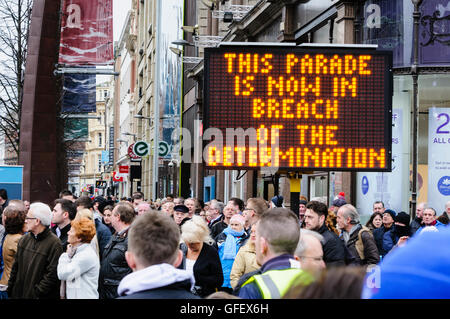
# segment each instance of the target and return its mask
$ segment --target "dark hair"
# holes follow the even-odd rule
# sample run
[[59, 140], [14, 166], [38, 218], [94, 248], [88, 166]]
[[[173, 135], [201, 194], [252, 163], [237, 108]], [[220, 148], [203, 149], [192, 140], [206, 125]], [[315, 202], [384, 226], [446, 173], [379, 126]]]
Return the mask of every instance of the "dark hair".
[[74, 220], [77, 213], [77, 207], [75, 203], [70, 200], [64, 199], [58, 199], [56, 200], [55, 201], [55, 206], [58, 204], [60, 204], [63, 212], [68, 212], [69, 218], [71, 221]]
[[66, 190], [62, 190], [59, 194], [59, 198], [62, 198], [64, 196], [70, 196], [72, 195], [73, 197], [73, 193], [69, 190], [65, 189]]
[[7, 192], [6, 189], [0, 189], [0, 197], [4, 199], [4, 200], [8, 200]]
[[381, 202], [383, 209], [385, 207], [383, 201], [376, 201], [372, 204], [375, 205], [376, 204], [380, 204]]
[[106, 205], [108, 206], [104, 207], [103, 212], [106, 210], [110, 210], [112, 212], [114, 208], [114, 206], [112, 205]]
[[296, 285], [290, 288], [283, 298], [286, 299], [361, 299], [362, 292], [366, 271], [365, 267], [355, 266], [353, 267], [331, 267], [324, 270], [321, 274], [318, 280], [306, 286], [304, 285]]
[[231, 201], [235, 204], [234, 205], [240, 206], [239, 207], [239, 211], [243, 211], [244, 207], [245, 207], [245, 203], [240, 199], [235, 197], [231, 198], [228, 200]]
[[144, 199], [144, 196], [140, 193], [134, 193], [132, 196], [131, 202], [134, 202], [135, 199]]
[[320, 216], [324, 216], [325, 218], [326, 219], [328, 215], [328, 208], [325, 204], [318, 201], [311, 201], [306, 204], [306, 208], [311, 210], [315, 212], [320, 218]]
[[373, 213], [370, 217], [370, 218], [366, 224], [365, 226], [367, 227], [372, 226], [374, 226], [373, 223], [374, 218], [378, 215], [379, 216], [382, 218], [383, 218], [383, 214], [379, 213], [380, 212], [377, 212]]
[[75, 201], [76, 206], [79, 207], [81, 206], [85, 208], [89, 209], [93, 208], [93, 203], [92, 199], [88, 196], [85, 195], [80, 197]]
[[5, 226], [4, 224], [6, 234], [18, 234], [23, 232], [23, 228], [25, 221], [26, 215], [26, 211], [19, 208], [19, 207], [15, 205], [11, 205], [9, 206], [8, 206], [4, 209], [3, 214], [5, 217]]
[[449, 224], [449, 218], [444, 214], [441, 215], [436, 219], [440, 222], [446, 225]]
[[133, 207], [130, 203], [122, 202], [119, 203], [114, 206], [114, 209], [119, 216], [120, 216], [120, 220], [124, 223], [128, 225], [132, 223], [136, 215], [135, 211]]

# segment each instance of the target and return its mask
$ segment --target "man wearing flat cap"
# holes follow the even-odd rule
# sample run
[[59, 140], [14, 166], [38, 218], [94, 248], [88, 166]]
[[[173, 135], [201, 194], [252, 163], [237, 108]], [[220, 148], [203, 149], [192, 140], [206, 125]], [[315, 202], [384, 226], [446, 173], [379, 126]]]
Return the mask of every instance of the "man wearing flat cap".
[[187, 206], [183, 205], [175, 205], [174, 208], [173, 216], [174, 220], [179, 227], [186, 221], [189, 220], [189, 210]]

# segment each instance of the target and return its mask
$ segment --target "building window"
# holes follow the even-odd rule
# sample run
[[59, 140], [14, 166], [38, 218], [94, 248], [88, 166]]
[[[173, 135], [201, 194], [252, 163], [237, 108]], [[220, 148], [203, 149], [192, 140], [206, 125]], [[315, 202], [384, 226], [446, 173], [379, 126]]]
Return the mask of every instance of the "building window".
[[102, 160], [101, 155], [98, 155], [98, 172], [101, 172], [102, 170]]
[[98, 133], [98, 146], [101, 147], [102, 147], [102, 133]]

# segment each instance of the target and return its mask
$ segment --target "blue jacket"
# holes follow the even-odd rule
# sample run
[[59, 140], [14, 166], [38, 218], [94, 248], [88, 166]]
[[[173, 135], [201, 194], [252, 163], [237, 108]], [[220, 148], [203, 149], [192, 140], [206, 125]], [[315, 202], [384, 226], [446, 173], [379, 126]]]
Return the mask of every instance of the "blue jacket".
[[373, 231], [373, 235], [380, 255], [384, 257], [389, 251], [395, 245], [398, 240], [398, 237], [396, 241], [395, 239], [395, 227], [394, 223], [390, 228], [387, 229], [383, 224], [380, 228], [378, 228]]
[[[434, 225], [438, 230], [439, 231], [440, 231], [446, 228], [447, 225], [446, 225], [442, 223], [437, 220], [436, 219], [436, 224]], [[415, 234], [418, 234], [422, 232], [425, 227], [427, 227], [426, 225], [422, 225], [416, 232]]]
[[[225, 287], [232, 288], [230, 282], [230, 275], [231, 271], [234, 261], [234, 259], [224, 259], [223, 257], [224, 253], [225, 241], [221, 241], [217, 239], [223, 234], [223, 233], [216, 238], [216, 242], [218, 243], [218, 248], [219, 256], [223, 273], [223, 282], [222, 287]], [[242, 244], [242, 240], [247, 237], [246, 236], [243, 236], [239, 237], [234, 237], [236, 241], [235, 242], [237, 247], [236, 248], [236, 255]], [[225, 237], [226, 239], [226, 234]]]
[[[280, 270], [285, 269], [292, 268], [291, 260], [295, 260], [294, 256], [288, 254], [284, 254], [271, 259], [262, 265], [261, 269], [261, 273], [264, 273], [270, 270]], [[255, 282], [252, 282], [245, 285], [240, 289], [239, 293], [239, 297], [243, 299], [262, 299], [262, 296]]]
[[384, 253], [383, 257], [384, 256], [396, 245], [399, 239], [399, 238], [395, 231], [395, 226], [392, 226], [388, 231], [384, 233], [382, 241], [382, 246]]

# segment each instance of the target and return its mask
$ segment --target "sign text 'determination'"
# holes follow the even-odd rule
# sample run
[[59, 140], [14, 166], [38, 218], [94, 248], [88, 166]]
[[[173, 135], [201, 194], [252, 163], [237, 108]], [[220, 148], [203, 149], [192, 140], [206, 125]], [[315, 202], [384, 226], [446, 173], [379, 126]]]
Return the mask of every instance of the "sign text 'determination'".
[[204, 130], [211, 132], [205, 137], [204, 156], [207, 168], [228, 169], [249, 169], [261, 167], [278, 167], [282, 169], [346, 170], [373, 171], [391, 171], [391, 142], [392, 130], [391, 123], [392, 101], [392, 56], [390, 52], [361, 48], [251, 47], [224, 47], [205, 49], [205, 95]]

